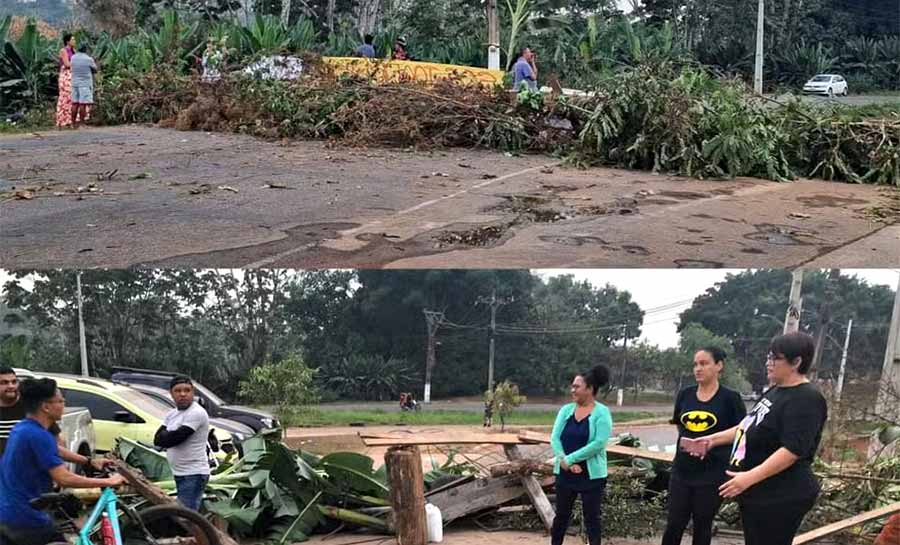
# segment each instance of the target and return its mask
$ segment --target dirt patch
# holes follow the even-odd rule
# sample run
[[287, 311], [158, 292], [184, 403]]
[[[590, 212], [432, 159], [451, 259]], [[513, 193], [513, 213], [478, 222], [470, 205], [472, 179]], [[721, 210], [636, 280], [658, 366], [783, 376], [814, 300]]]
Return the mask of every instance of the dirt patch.
[[817, 194], [809, 196], [799, 197], [795, 200], [810, 208], [839, 208], [854, 205], [864, 205], [869, 203], [863, 200], [848, 197], [844, 197], [824, 194]]

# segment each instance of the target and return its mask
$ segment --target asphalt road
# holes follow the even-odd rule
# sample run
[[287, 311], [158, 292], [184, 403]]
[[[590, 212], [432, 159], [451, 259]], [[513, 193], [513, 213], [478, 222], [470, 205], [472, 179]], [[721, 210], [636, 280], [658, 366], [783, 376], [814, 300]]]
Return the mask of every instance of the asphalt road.
[[802, 98], [805, 102], [816, 104], [834, 104], [850, 106], [863, 106], [877, 104], [888, 104], [892, 103], [900, 105], [900, 96], [894, 95], [881, 95], [851, 94], [846, 97], [838, 97], [830, 98], [826, 96], [816, 95], [795, 95], [786, 94], [782, 95], [768, 95], [779, 101], [786, 101], [793, 97], [798, 96]]
[[[321, 142], [268, 142], [246, 136], [126, 126], [0, 137], [0, 268], [175, 266], [194, 267], [397, 268], [732, 267], [896, 267], [900, 262], [900, 224], [900, 190], [816, 181], [778, 183], [749, 179], [706, 181], [613, 169], [570, 169], [545, 156], [513, 157], [489, 151], [457, 150], [434, 152], [333, 148]], [[887, 217], [887, 223], [871, 220], [876, 213]]]

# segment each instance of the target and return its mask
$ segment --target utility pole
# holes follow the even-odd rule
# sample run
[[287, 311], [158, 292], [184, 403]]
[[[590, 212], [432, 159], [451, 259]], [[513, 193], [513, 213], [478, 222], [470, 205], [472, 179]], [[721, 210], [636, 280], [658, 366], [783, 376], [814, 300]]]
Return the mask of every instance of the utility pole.
[[77, 302], [78, 308], [78, 316], [79, 336], [80, 350], [81, 372], [82, 376], [89, 377], [89, 370], [87, 356], [85, 331], [83, 315], [83, 299], [81, 283], [81, 271], [76, 271]]
[[428, 335], [427, 344], [426, 364], [424, 394], [423, 399], [424, 403], [431, 403], [431, 384], [432, 374], [436, 361], [436, 334], [444, 319], [444, 313], [442, 312], [427, 310], [423, 310], [426, 322]]
[[488, 28], [488, 68], [491, 70], [500, 70], [500, 43], [499, 23], [498, 4], [497, 0], [486, 0]]
[[755, 65], [754, 88], [757, 94], [762, 94], [763, 90], [763, 66], [764, 46], [765, 0], [758, 0], [758, 16], [757, 29], [756, 48]]
[[496, 317], [497, 309], [501, 306], [513, 302], [512, 298], [505, 299], [497, 298], [496, 289], [495, 287], [490, 298], [479, 297], [477, 303], [490, 305], [491, 313], [490, 336], [488, 375], [488, 391], [493, 392], [494, 388], [494, 366], [496, 323]]
[[815, 350], [813, 360], [809, 369], [809, 378], [814, 381], [820, 368], [825, 342], [831, 323], [831, 303], [835, 294], [836, 283], [840, 275], [840, 269], [830, 269], [829, 274], [825, 286], [823, 299], [819, 308], [819, 322], [815, 337]]
[[628, 340], [627, 323], [622, 324], [623, 343], [623, 349], [622, 366], [620, 378], [620, 383], [624, 388], [626, 376], [627, 370], [627, 344]]
[[900, 395], [900, 280], [896, 290], [888, 338], [878, 396], [874, 413], [890, 420], [900, 417], [900, 408], [896, 398]]
[[843, 387], [845, 376], [846, 363], [853, 322], [851, 318], [848, 323], [840, 366], [837, 384], [835, 394], [835, 399], [839, 404], [841, 400]]
[[798, 268], [792, 272], [792, 281], [789, 299], [789, 305], [786, 314], [783, 331], [784, 334], [799, 331], [800, 320], [802, 307], [802, 298], [801, 296], [802, 290], [803, 270]]

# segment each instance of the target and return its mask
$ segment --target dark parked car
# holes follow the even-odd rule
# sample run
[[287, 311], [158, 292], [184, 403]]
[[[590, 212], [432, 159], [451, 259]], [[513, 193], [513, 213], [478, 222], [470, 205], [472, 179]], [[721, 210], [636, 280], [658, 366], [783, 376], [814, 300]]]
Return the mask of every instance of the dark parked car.
[[[228, 404], [201, 384], [194, 382], [198, 402], [207, 412], [211, 418], [225, 418], [239, 422], [252, 428], [255, 433], [267, 429], [280, 428], [280, 424], [275, 416], [269, 413], [248, 407]], [[168, 389], [171, 378], [177, 373], [162, 371], [113, 366], [111, 380], [132, 384], [143, 384]]]

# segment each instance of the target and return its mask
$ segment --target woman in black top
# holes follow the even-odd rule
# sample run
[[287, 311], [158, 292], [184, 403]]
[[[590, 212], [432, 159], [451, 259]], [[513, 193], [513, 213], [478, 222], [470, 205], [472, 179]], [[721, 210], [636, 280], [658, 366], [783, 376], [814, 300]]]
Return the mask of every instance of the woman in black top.
[[[684, 531], [689, 521], [693, 519], [693, 545], [709, 545], [711, 541], [713, 520], [721, 504], [718, 487], [726, 480], [730, 449], [725, 445], [713, 449], [702, 460], [681, 449], [677, 451], [669, 484], [667, 525], [661, 545], [680, 545]], [[677, 395], [672, 423], [678, 427], [679, 439], [704, 437], [737, 426], [746, 414], [746, 409], [739, 393], [720, 385], [719, 378], [724, 366], [726, 354], [720, 348], [708, 347], [697, 351], [694, 356], [693, 371], [697, 384], [685, 388]]]
[[805, 515], [813, 506], [820, 491], [819, 484], [813, 474], [811, 465], [818, 448], [827, 414], [827, 404], [821, 393], [806, 377], [814, 356], [814, 342], [811, 336], [799, 332], [775, 337], [771, 342], [767, 362], [768, 379], [773, 386], [737, 427], [703, 438], [688, 441], [694, 444], [688, 448], [701, 457], [711, 448], [732, 443], [730, 479], [720, 487], [720, 494], [726, 498], [736, 498], [739, 503], [746, 545], [790, 545]]

